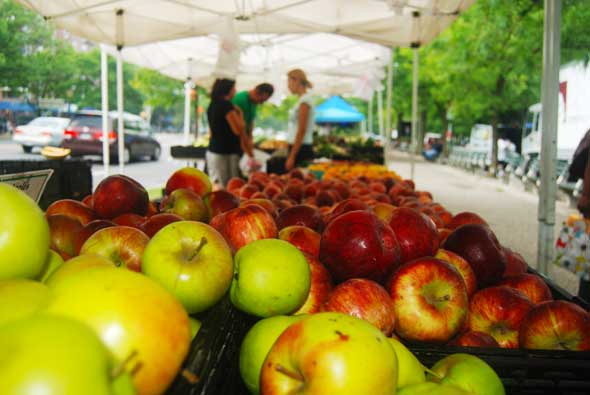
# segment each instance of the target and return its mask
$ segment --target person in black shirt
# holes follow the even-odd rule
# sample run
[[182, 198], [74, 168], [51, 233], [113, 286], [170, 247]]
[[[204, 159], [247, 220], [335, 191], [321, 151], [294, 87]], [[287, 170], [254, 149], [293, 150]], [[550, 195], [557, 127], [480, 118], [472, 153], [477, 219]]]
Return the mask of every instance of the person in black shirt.
[[209, 176], [212, 182], [218, 187], [224, 187], [229, 179], [240, 175], [239, 162], [241, 151], [240, 141], [245, 135], [245, 124], [241, 110], [232, 104], [231, 100], [235, 94], [235, 81], [228, 79], [217, 79], [214, 83], [211, 93], [211, 102], [207, 110], [207, 115], [210, 128], [210, 140], [206, 158]]

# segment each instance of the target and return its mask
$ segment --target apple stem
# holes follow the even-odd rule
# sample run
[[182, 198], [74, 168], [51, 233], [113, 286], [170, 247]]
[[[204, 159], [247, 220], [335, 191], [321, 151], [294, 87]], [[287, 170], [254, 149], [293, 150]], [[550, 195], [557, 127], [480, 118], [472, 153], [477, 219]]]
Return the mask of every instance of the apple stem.
[[188, 258], [189, 260], [193, 260], [199, 253], [203, 247], [207, 244], [207, 240], [206, 237], [203, 236], [200, 241], [199, 244], [195, 250]]
[[[128, 364], [139, 355], [137, 350], [133, 350], [133, 351], [129, 353], [129, 354], [122, 362], [113, 368], [112, 374], [111, 374], [113, 378], [115, 378], [119, 376], [125, 371]], [[137, 366], [137, 363], [131, 373], [132, 377]]]
[[275, 370], [295, 380], [302, 382], [304, 381], [304, 377], [298, 372], [289, 370], [280, 364], [276, 364]]

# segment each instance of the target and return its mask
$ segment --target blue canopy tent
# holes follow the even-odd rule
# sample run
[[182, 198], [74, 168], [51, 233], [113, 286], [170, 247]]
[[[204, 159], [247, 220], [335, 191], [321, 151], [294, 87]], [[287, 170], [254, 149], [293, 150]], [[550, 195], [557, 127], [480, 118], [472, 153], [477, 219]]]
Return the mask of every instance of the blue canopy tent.
[[351, 124], [360, 122], [364, 120], [365, 116], [354, 107], [339, 96], [333, 96], [316, 107], [315, 111], [316, 113], [315, 122], [319, 124]]
[[28, 103], [23, 102], [9, 101], [0, 101], [0, 110], [7, 110], [15, 112], [31, 112], [35, 111], [35, 107]]

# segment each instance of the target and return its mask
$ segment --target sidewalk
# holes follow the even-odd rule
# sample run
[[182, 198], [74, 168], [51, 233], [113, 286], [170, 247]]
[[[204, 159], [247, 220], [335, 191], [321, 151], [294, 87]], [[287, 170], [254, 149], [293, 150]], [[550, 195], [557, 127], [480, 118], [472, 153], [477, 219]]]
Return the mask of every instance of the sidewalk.
[[[423, 157], [415, 156], [415, 169], [414, 178], [416, 189], [427, 190], [431, 192], [435, 201], [439, 202], [454, 214], [463, 211], [472, 211], [480, 215], [488, 222], [502, 244], [522, 254], [531, 267], [537, 267], [536, 257], [537, 251], [537, 218], [538, 196], [535, 192], [528, 192], [518, 183], [507, 185], [500, 180], [474, 174], [446, 165], [424, 161]], [[560, 285], [573, 294], [577, 293], [578, 281], [576, 277], [563, 269], [550, 264], [550, 275]], [[405, 178], [410, 178], [410, 157], [408, 153], [393, 151], [390, 155], [390, 168]], [[565, 218], [576, 211], [563, 201], [556, 201], [556, 235]]]

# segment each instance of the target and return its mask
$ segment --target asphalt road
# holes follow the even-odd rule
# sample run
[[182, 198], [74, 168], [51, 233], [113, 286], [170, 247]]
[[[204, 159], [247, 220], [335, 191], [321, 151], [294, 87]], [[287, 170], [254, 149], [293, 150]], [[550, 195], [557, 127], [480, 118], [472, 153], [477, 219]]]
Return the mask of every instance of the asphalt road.
[[[162, 154], [158, 162], [150, 161], [133, 162], [125, 165], [124, 173], [138, 181], [148, 189], [157, 188], [165, 185], [167, 178], [177, 169], [187, 165], [187, 161], [176, 160], [170, 156], [170, 147], [174, 145], [181, 145], [183, 142], [183, 136], [179, 134], [159, 134], [155, 136], [162, 146]], [[21, 160], [42, 159], [38, 149], [29, 154], [24, 153], [19, 145], [14, 143], [10, 140], [5, 137], [0, 138], [0, 160]], [[92, 167], [93, 183], [93, 189], [106, 176], [102, 162], [99, 157], [91, 158], [94, 162]], [[119, 166], [115, 164], [109, 166], [109, 174], [119, 174]], [[198, 165], [202, 168], [202, 163]]]

